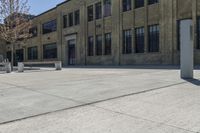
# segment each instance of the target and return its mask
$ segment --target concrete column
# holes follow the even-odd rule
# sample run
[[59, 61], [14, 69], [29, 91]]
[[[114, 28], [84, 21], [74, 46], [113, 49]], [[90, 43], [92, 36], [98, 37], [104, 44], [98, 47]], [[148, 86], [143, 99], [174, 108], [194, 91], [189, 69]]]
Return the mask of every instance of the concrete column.
[[181, 78], [193, 78], [194, 59], [194, 54], [193, 37], [193, 31], [192, 27], [193, 23], [191, 19], [188, 19], [180, 21], [180, 36], [181, 50], [180, 48], [181, 52]]
[[18, 65], [18, 72], [24, 72], [24, 64], [21, 62], [19, 62]]
[[7, 62], [5, 64], [5, 69], [6, 73], [11, 73], [11, 63]]
[[61, 61], [59, 62], [55, 62], [55, 66], [56, 70], [62, 70], [62, 62]]

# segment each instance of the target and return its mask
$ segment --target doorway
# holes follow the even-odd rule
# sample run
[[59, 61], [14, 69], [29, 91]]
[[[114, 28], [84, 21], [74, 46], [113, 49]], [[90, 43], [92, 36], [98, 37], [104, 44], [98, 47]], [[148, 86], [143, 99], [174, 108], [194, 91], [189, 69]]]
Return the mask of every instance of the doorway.
[[76, 56], [75, 58], [75, 43], [76, 43], [75, 39], [71, 39], [73, 40], [68, 40], [68, 65], [75, 65], [76, 61], [75, 63]]

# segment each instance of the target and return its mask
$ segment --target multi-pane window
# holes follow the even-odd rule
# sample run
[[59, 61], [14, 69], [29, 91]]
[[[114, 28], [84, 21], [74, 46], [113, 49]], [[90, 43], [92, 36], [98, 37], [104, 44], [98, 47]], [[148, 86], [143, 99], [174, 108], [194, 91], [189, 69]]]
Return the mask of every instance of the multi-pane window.
[[148, 31], [148, 38], [149, 36], [148, 41], [148, 46], [149, 52], [159, 52], [159, 25], [151, 25], [153, 26], [149, 26]]
[[104, 17], [111, 16], [111, 0], [104, 0]]
[[124, 30], [123, 33], [123, 52], [122, 50], [123, 54], [128, 54], [132, 52], [132, 37], [131, 30]]
[[131, 6], [132, 2], [131, 4], [131, 0], [124, 0], [122, 1], [123, 9], [124, 12], [127, 11], [131, 10], [132, 7]]
[[159, 0], [148, 0], [148, 4], [151, 5], [149, 4], [154, 4], [159, 2]]
[[75, 11], [74, 15], [75, 13], [75, 25], [79, 25], [80, 23], [80, 11], [78, 10], [76, 11]]
[[56, 20], [52, 20], [52, 21], [44, 23], [42, 26], [43, 35], [44, 34], [45, 34], [53, 32], [57, 30], [57, 21]]
[[111, 55], [111, 51], [112, 39], [111, 40], [112, 36], [111, 38], [111, 33], [107, 33], [106, 35], [105, 33], [105, 55]]
[[144, 0], [135, 0], [135, 8], [139, 8], [144, 6]]
[[144, 53], [144, 27], [140, 27], [142, 28], [136, 28], [135, 31], [135, 52], [138, 53]]
[[179, 52], [180, 48], [180, 21], [178, 19], [177, 24], [177, 49]]
[[197, 40], [198, 38], [197, 43], [197, 47], [195, 48], [200, 49], [200, 18], [198, 18], [197, 32]]
[[37, 26], [34, 27], [33, 27], [29, 30], [29, 34], [33, 35], [32, 36], [32, 37], [36, 37], [37, 35]]
[[67, 27], [68, 17], [69, 16], [65, 15], [63, 17], [63, 28], [66, 28]]
[[73, 14], [74, 13], [69, 13], [68, 17], [69, 15], [69, 25], [70, 27], [73, 26], [74, 22], [73, 19], [74, 21]]
[[88, 21], [93, 21], [94, 17], [93, 9], [94, 11], [93, 6], [92, 4], [91, 6], [89, 6], [87, 10], [88, 10]]
[[102, 35], [97, 35], [96, 38], [96, 55], [99, 56], [97, 55], [102, 55]]
[[57, 58], [57, 47], [56, 43], [52, 43], [54, 44], [49, 44], [43, 45], [43, 58], [46, 59], [50, 59]]
[[95, 4], [95, 8], [96, 16], [95, 14], [96, 19], [98, 19], [102, 18], [102, 6], [101, 2]]
[[91, 37], [88, 37], [88, 56], [93, 56], [94, 54], [94, 40], [93, 36], [89, 36]]
[[37, 46], [33, 47], [29, 47], [28, 50], [28, 60], [37, 60], [38, 58], [38, 50]]

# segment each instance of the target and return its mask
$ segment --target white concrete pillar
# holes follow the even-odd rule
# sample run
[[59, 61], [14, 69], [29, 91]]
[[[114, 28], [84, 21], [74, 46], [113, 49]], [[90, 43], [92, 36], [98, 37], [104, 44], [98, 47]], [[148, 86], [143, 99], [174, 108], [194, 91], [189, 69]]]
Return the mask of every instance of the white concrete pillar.
[[194, 54], [193, 37], [193, 31], [192, 24], [193, 24], [191, 19], [187, 19], [185, 20], [181, 20], [180, 23], [180, 40], [181, 46], [180, 51], [181, 59], [181, 78], [193, 78], [194, 61]]
[[18, 62], [18, 72], [24, 72], [24, 63], [20, 62]]
[[5, 62], [5, 69], [6, 73], [11, 73], [11, 63], [7, 62]]
[[61, 61], [59, 62], [55, 62], [55, 66], [56, 70], [62, 70], [62, 62]]

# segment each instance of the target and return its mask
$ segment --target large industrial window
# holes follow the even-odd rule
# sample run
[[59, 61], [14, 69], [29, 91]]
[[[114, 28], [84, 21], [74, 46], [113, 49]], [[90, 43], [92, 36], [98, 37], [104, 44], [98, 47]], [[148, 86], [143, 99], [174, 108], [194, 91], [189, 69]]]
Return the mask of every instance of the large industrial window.
[[180, 48], [180, 21], [178, 19], [177, 24], [177, 49], [179, 52]]
[[43, 45], [43, 58], [46, 59], [50, 59], [57, 58], [57, 47], [56, 43], [52, 43], [54, 44], [49, 44]]
[[105, 55], [111, 55], [111, 50], [112, 38], [111, 40], [112, 36], [111, 38], [111, 33], [107, 33], [106, 35], [105, 33]]
[[135, 52], [138, 53], [144, 53], [144, 27], [140, 27], [142, 28], [136, 28], [135, 31]]
[[68, 17], [69, 16], [65, 15], [63, 17], [63, 28], [66, 28], [67, 27]]
[[132, 5], [131, 0], [124, 0], [122, 1], [123, 9], [124, 12], [127, 11], [131, 10], [132, 6], [131, 7], [131, 3]]
[[96, 38], [96, 55], [99, 56], [97, 55], [102, 55], [102, 35], [97, 35]]
[[75, 11], [74, 15], [75, 13], [75, 25], [79, 25], [80, 23], [80, 11], [78, 10], [76, 11]]
[[124, 30], [123, 33], [123, 54], [127, 54], [132, 53], [132, 37], [131, 30]]
[[88, 56], [93, 56], [94, 54], [94, 40], [93, 36], [89, 36], [91, 37], [88, 37]]
[[74, 23], [73, 19], [74, 21], [73, 14], [74, 13], [69, 13], [69, 26], [73, 26]]
[[93, 21], [94, 17], [93, 9], [93, 5], [92, 5], [88, 7], [88, 21]]
[[43, 34], [51, 33], [52, 32], [56, 31], [57, 27], [57, 23], [56, 20], [52, 20], [52, 21], [44, 23], [42, 26]]
[[148, 38], [149, 36], [148, 42], [148, 46], [149, 52], [159, 52], [159, 25], [151, 25], [153, 26], [149, 26], [148, 31]]
[[106, 17], [111, 16], [111, 0], [104, 0], [104, 17]]
[[144, 0], [135, 0], [135, 8], [139, 8], [144, 6]]
[[154, 4], [159, 2], [159, 0], [148, 0], [148, 4], [151, 5], [149, 4]]
[[197, 47], [195, 48], [200, 49], [200, 18], [198, 18], [197, 32]]
[[102, 6], [100, 1], [99, 3], [95, 4], [95, 9], [96, 15], [96, 19], [98, 19], [102, 18]]
[[38, 50], [37, 46], [33, 47], [29, 47], [28, 50], [28, 60], [37, 60], [38, 58]]
[[30, 33], [32, 37], [36, 37], [37, 35], [37, 26], [30, 28], [29, 33], [29, 35]]

